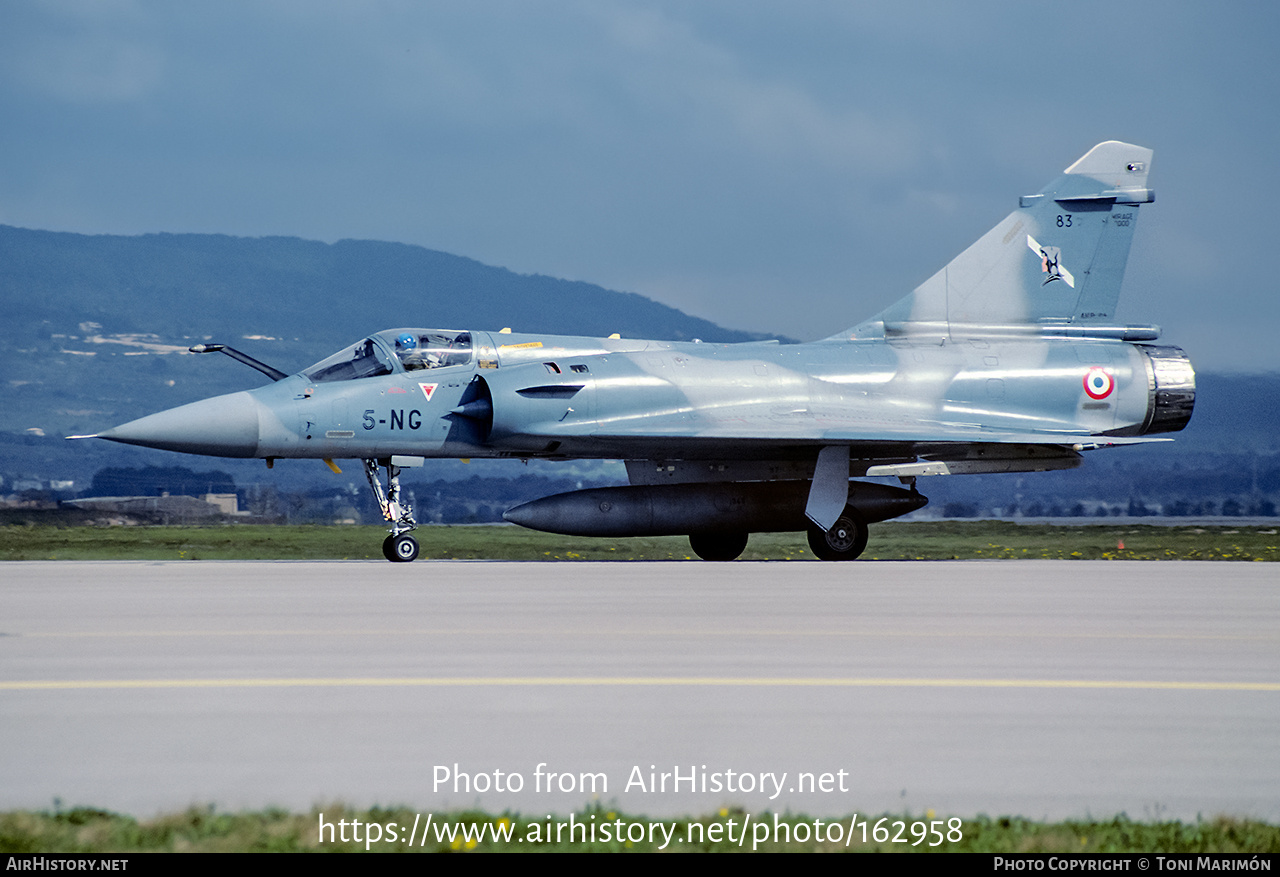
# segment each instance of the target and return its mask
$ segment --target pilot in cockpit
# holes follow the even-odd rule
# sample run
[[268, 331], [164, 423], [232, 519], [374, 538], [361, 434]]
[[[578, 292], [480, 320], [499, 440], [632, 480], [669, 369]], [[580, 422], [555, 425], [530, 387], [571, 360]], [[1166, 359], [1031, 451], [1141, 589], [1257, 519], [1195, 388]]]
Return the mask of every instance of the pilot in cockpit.
[[419, 339], [411, 333], [405, 332], [398, 335], [395, 342], [396, 352], [404, 367], [408, 371], [435, 368], [441, 364], [441, 357], [439, 352], [419, 343]]

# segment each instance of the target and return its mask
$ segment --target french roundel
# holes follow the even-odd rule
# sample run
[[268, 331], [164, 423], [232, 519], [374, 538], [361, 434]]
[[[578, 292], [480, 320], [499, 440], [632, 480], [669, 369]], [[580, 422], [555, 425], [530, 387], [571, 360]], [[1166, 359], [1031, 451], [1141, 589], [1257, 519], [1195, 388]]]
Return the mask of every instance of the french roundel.
[[1114, 388], [1114, 379], [1106, 370], [1100, 367], [1095, 367], [1088, 370], [1084, 378], [1083, 383], [1086, 394], [1091, 398], [1097, 400], [1106, 398], [1111, 394]]

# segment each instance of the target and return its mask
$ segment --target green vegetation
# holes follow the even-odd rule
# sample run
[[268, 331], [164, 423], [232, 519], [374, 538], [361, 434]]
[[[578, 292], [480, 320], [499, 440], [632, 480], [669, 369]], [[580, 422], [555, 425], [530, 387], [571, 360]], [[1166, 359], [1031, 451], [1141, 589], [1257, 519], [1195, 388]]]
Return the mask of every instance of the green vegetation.
[[1021, 525], [995, 521], [891, 523], [871, 527], [872, 535], [864, 559], [1051, 559], [1280, 561], [1280, 536], [1276, 527], [1204, 526], [1165, 526], [1122, 524], [1069, 526]]
[[[433, 814], [426, 844], [421, 841], [427, 815], [404, 807], [355, 811], [336, 804], [299, 815], [276, 809], [233, 814], [198, 808], [145, 820], [85, 808], [56, 813], [20, 811], [0, 814], [0, 853], [251, 852], [364, 852], [372, 824], [378, 836], [389, 833], [382, 827], [395, 825], [398, 840], [368, 843], [368, 851], [483, 852], [522, 851], [528, 852], [655, 851], [661, 847], [665, 827], [670, 851], [735, 851], [746, 815], [742, 810], [722, 810], [714, 815], [662, 821], [616, 813], [598, 806], [573, 814], [580, 835], [573, 843], [567, 839], [569, 816], [531, 818], [511, 813], [493, 815], [475, 810]], [[1280, 849], [1280, 827], [1256, 821], [1219, 818], [1209, 821], [1140, 823], [1121, 816], [1109, 821], [1042, 823], [1013, 818], [948, 820], [930, 812], [922, 816], [857, 816], [851, 842], [845, 845], [851, 818], [819, 820], [820, 840], [813, 840], [815, 819], [786, 813], [775, 818], [771, 813], [752, 814], [744, 849], [751, 849], [756, 836], [761, 837], [757, 851], [927, 851], [1005, 853], [1273, 853]], [[959, 826], [955, 843], [929, 836], [919, 825], [933, 819], [944, 835], [950, 826]], [[903, 842], [875, 841], [875, 826], [883, 817], [881, 836], [899, 834]], [[596, 828], [596, 841], [583, 840], [583, 824]], [[407, 838], [416, 818], [420, 827], [410, 848]], [[321, 819], [333, 834], [320, 842]], [[913, 847], [912, 827], [925, 839]], [[601, 840], [606, 822], [610, 826], [609, 840]], [[337, 827], [344, 820], [345, 844]], [[562, 836], [555, 840], [557, 822]]]
[[[948, 521], [874, 524], [865, 559], [894, 560], [1006, 559], [1211, 560], [1280, 561], [1280, 538], [1275, 527], [1108, 525], [1070, 526], [1026, 525], [987, 521]], [[254, 525], [90, 527], [0, 526], [0, 560], [71, 560], [380, 559], [385, 529], [366, 526], [258, 526]], [[416, 531], [422, 559], [563, 560], [685, 560], [694, 558], [684, 537], [644, 537], [615, 539], [557, 536], [509, 526], [425, 526]], [[802, 533], [753, 534], [743, 560], [813, 560]]]

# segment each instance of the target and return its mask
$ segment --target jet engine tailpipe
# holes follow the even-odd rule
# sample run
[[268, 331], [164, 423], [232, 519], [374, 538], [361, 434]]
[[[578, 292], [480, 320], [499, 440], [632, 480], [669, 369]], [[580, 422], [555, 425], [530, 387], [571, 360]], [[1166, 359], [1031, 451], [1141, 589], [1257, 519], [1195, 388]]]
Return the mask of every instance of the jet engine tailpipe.
[[1187, 355], [1179, 348], [1171, 346], [1135, 345], [1145, 357], [1148, 372], [1149, 398], [1147, 417], [1140, 434], [1182, 431], [1191, 418], [1195, 399], [1195, 372]]

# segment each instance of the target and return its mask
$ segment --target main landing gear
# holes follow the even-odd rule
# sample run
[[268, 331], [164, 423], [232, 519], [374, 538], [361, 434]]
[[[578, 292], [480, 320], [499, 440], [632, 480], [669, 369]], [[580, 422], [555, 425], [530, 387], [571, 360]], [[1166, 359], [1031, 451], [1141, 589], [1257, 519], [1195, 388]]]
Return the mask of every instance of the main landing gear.
[[[868, 542], [868, 528], [851, 505], [847, 506], [831, 529], [824, 532], [811, 525], [807, 532], [809, 546], [815, 556], [824, 561], [854, 560], [862, 554]], [[733, 561], [746, 549], [748, 533], [696, 533], [689, 536], [691, 548], [698, 557], [707, 561]]]
[[401, 491], [399, 481], [400, 467], [394, 465], [388, 460], [384, 461], [387, 472], [387, 484], [385, 492], [379, 479], [380, 460], [364, 459], [363, 463], [366, 475], [384, 518], [391, 523], [390, 534], [383, 542], [382, 551], [387, 560], [394, 562], [411, 562], [419, 556], [419, 546], [416, 540], [409, 534], [417, 525], [409, 505], [401, 499]]
[[825, 561], [854, 560], [865, 550], [868, 540], [868, 527], [858, 516], [852, 506], [846, 506], [843, 512], [831, 529], [824, 532], [812, 525], [808, 529], [808, 543], [815, 556]]
[[690, 545], [693, 551], [699, 558], [709, 561], [731, 561], [735, 559], [744, 551], [748, 541], [748, 533], [696, 533], [689, 536]]

